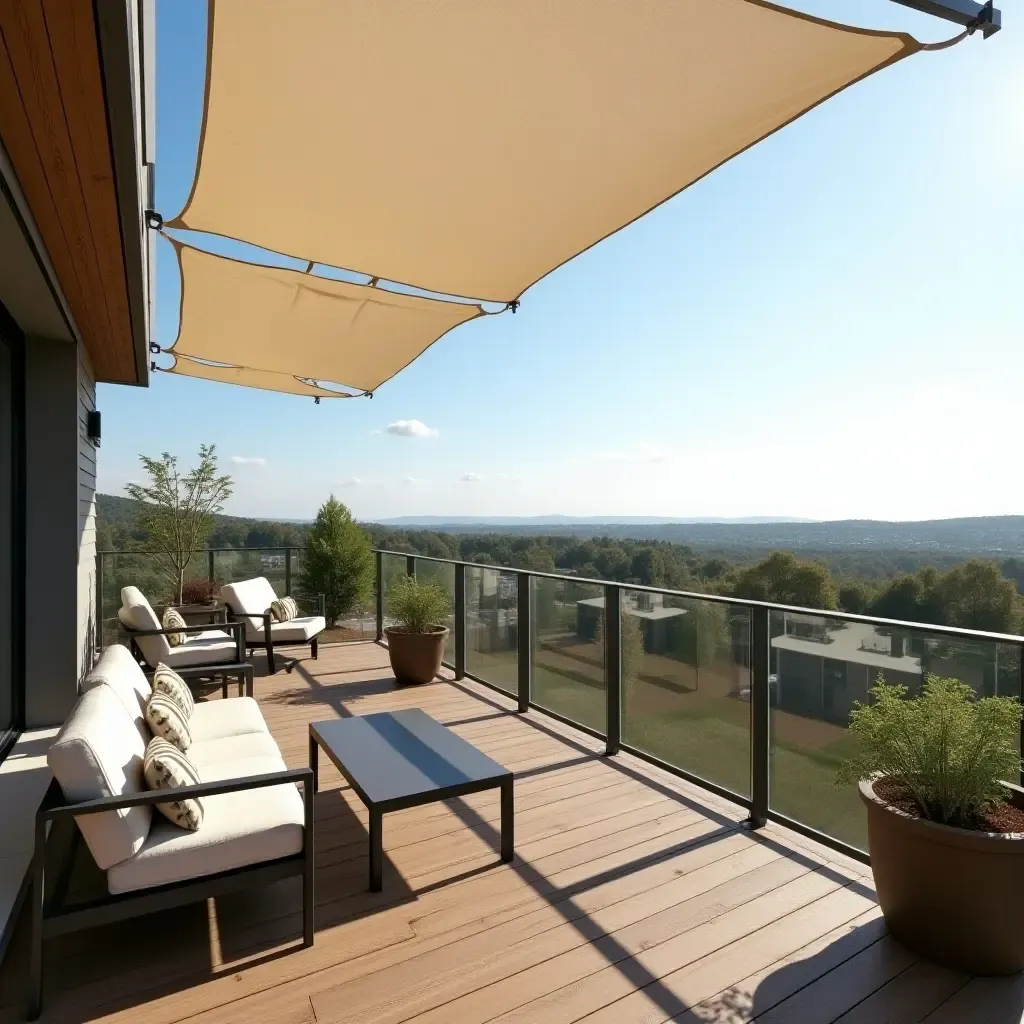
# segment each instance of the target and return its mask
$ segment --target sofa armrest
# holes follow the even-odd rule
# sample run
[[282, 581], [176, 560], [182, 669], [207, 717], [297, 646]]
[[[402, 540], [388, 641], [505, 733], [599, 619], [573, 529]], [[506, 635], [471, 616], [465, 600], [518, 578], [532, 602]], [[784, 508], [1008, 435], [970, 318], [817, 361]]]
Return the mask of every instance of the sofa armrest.
[[52, 783], [36, 814], [37, 822], [97, 813], [137, 806], [150, 805], [188, 798], [197, 798], [263, 788], [288, 783], [302, 782], [304, 789], [312, 790], [313, 769], [306, 767], [246, 777], [168, 789], [147, 791], [128, 795], [110, 797], [76, 803], [63, 803], [63, 794], [56, 779]]

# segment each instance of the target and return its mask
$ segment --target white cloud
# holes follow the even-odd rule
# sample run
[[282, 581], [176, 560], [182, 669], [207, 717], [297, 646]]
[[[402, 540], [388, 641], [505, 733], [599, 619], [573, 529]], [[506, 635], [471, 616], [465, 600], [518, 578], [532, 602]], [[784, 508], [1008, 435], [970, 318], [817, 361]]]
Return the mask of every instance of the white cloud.
[[424, 438], [438, 436], [439, 430], [429, 427], [421, 421], [414, 419], [409, 420], [398, 420], [389, 424], [386, 429], [388, 433], [399, 436]]
[[481, 474], [469, 472], [462, 475], [460, 479], [464, 482], [478, 482], [482, 480]]
[[361, 478], [353, 476], [340, 481], [340, 486], [345, 487], [352, 487], [359, 486], [364, 482]]
[[402, 479], [401, 483], [406, 486], [415, 484], [420, 482], [420, 478], [415, 477], [407, 475]]
[[240, 465], [246, 465], [265, 466], [267, 461], [264, 457], [232, 455], [230, 460], [233, 464]]

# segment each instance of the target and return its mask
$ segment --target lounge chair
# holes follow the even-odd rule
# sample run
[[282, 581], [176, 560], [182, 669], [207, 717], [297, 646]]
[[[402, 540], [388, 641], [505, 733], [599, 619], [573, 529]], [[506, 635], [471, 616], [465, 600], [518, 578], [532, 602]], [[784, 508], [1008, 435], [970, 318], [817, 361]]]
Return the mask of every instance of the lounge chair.
[[[221, 600], [227, 605], [235, 619], [241, 619], [245, 624], [245, 643], [250, 650], [257, 646], [265, 647], [270, 675], [276, 671], [274, 646], [309, 644], [312, 658], [318, 658], [318, 636], [326, 627], [325, 598], [323, 594], [313, 597], [295, 597], [297, 604], [315, 604], [318, 613], [281, 622], [274, 621], [269, 608], [278, 597], [268, 580], [261, 577], [222, 585], [220, 591]], [[291, 671], [296, 661], [290, 659], [286, 664], [287, 671]]]

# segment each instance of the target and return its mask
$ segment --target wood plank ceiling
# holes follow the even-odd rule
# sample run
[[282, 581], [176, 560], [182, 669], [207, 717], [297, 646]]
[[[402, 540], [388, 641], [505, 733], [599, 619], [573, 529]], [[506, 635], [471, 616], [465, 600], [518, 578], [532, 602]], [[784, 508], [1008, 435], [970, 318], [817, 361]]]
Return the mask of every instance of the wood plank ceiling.
[[99, 381], [138, 383], [123, 246], [119, 220], [109, 132], [93, 6], [88, 0], [1, 0], [0, 5], [0, 134]]

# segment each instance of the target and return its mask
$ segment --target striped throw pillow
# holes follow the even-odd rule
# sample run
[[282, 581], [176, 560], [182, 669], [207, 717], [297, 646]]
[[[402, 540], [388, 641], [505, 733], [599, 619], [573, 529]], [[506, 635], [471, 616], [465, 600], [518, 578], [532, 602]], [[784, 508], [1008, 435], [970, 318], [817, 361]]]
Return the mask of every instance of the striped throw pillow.
[[[184, 628], [187, 624], [179, 612], [173, 608], [167, 608], [163, 615], [162, 626], [165, 629]], [[185, 633], [169, 633], [166, 638], [170, 646], [174, 647], [185, 643], [187, 637]]]
[[[152, 791], [200, 784], [202, 780], [195, 767], [183, 752], [165, 739], [155, 736], [147, 745], [144, 756], [143, 772], [147, 788]], [[156, 804], [156, 809], [174, 824], [192, 831], [199, 830], [203, 820], [203, 806], [199, 799], [181, 799]]]
[[175, 700], [163, 693], [154, 691], [149, 698], [145, 710], [145, 719], [153, 735], [165, 739], [182, 751], [186, 751], [191, 744], [192, 739], [187, 719], [182, 709]]
[[184, 679], [166, 664], [160, 662], [156, 667], [152, 681], [152, 688], [154, 692], [162, 693], [174, 700], [181, 707], [186, 719], [190, 718], [194, 709], [194, 699], [190, 689]]
[[271, 605], [271, 615], [274, 620], [278, 622], [284, 622], [289, 621], [297, 617], [298, 613], [297, 603], [290, 596], [273, 601]]

